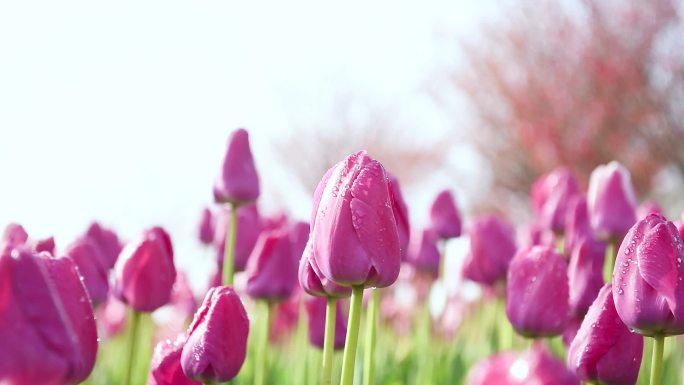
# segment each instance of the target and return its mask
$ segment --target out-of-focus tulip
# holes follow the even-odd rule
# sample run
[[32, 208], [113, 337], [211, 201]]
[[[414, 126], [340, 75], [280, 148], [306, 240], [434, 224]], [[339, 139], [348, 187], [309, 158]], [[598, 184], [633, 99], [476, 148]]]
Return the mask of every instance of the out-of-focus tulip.
[[299, 266], [299, 272], [298, 276], [300, 285], [307, 293], [314, 296], [347, 297], [351, 296], [351, 288], [347, 286], [341, 286], [330, 280], [320, 273], [320, 270], [316, 264], [316, 261], [312, 254], [313, 250], [310, 242], [308, 242], [303, 253]]
[[475, 218], [468, 232], [470, 240], [470, 249], [463, 264], [463, 276], [470, 280], [487, 285], [491, 285], [500, 280], [505, 278], [509, 263], [514, 255], [516, 250], [513, 227], [506, 221], [492, 215]]
[[569, 347], [576, 335], [580, 327], [584, 317], [584, 315], [580, 316], [571, 317], [566, 325], [564, 332], [563, 330], [562, 338], [563, 344], [567, 347]]
[[633, 188], [629, 171], [619, 163], [615, 161], [597, 167], [591, 174], [587, 198], [591, 224], [598, 237], [605, 240], [611, 239], [619, 241], [636, 221], [636, 196]]
[[94, 305], [98, 305], [106, 300], [109, 291], [108, 272], [104, 259], [101, 255], [100, 250], [89, 237], [81, 237], [68, 246], [65, 252], [65, 256], [70, 257], [78, 267], [80, 273], [86, 288]]
[[[200, 220], [198, 225], [197, 232], [198, 238], [202, 244], [209, 245], [213, 243], [214, 239], [215, 229], [214, 216], [212, 212], [209, 208], [205, 207], [201, 213]], [[226, 234], [223, 234], [224, 239]]]
[[262, 232], [252, 253], [246, 270], [247, 278], [247, 293], [252, 297], [272, 301], [280, 301], [289, 297], [293, 292], [297, 283], [297, 277], [298, 261], [292, 256], [290, 234], [285, 230], [279, 230]]
[[[235, 251], [234, 257], [235, 271], [242, 271], [246, 268], [249, 257], [253, 249], [262, 230], [261, 221], [258, 210], [255, 204], [237, 207], [237, 225]], [[227, 231], [230, 220], [230, 213], [226, 210], [222, 210], [217, 216], [216, 232], [214, 238], [219, 266], [222, 266], [225, 253], [225, 244]]]
[[173, 249], [169, 235], [161, 227], [153, 227], [143, 233], [141, 237], [128, 245], [123, 249], [115, 267], [115, 277], [113, 291], [117, 297], [137, 311], [148, 312], [153, 311], [169, 302], [173, 285], [176, 279], [176, 272], [173, 261]]
[[684, 288], [682, 263], [684, 256], [684, 243], [675, 225], [659, 214], [652, 214], [640, 221], [630, 229], [619, 249], [613, 274], [613, 296], [618, 314], [622, 320], [628, 327], [645, 335], [672, 335], [684, 333]]
[[5, 228], [3, 234], [2, 239], [0, 243], [7, 245], [12, 246], [12, 247], [22, 245], [26, 243], [28, 239], [28, 234], [22, 225], [15, 223], [9, 223]]
[[96, 308], [96, 317], [100, 331], [98, 334], [109, 337], [114, 336], [122, 332], [126, 326], [128, 315], [128, 310], [125, 304], [119, 300], [110, 293], [105, 302]]
[[584, 238], [572, 251], [568, 268], [569, 286], [569, 302], [571, 311], [573, 315], [581, 316], [585, 314], [593, 302], [604, 283], [603, 276], [603, 269], [606, 247], [605, 243], [589, 238]]
[[520, 334], [529, 337], [552, 336], [561, 334], [566, 326], [569, 314], [569, 306], [568, 269], [564, 258], [551, 248], [540, 246], [518, 251], [510, 264], [508, 275], [506, 298], [506, 312], [511, 323]]
[[536, 245], [554, 247], [556, 242], [555, 235], [552, 230], [542, 227], [535, 219], [533, 221], [520, 228], [517, 235], [518, 243], [521, 247], [527, 247], [538, 246]]
[[[309, 325], [309, 340], [312, 345], [322, 349], [324, 344], [326, 311], [327, 299], [322, 297], [314, 297], [308, 296], [305, 301], [305, 304], [308, 315]], [[347, 322], [341, 302], [336, 301], [334, 344], [334, 349], [340, 349], [344, 347], [345, 340], [346, 336]]]
[[642, 357], [643, 347], [643, 337], [629, 330], [627, 326], [622, 323], [615, 309], [610, 284], [606, 284], [601, 289], [596, 299], [591, 306], [576, 336], [569, 347], [568, 354], [568, 366], [582, 380], [588, 383], [598, 383], [608, 385], [632, 385], [636, 384]]
[[301, 260], [309, 238], [309, 234], [310, 228], [308, 223], [301, 221], [299, 221], [290, 226], [289, 231], [292, 244], [291, 251], [294, 259], [297, 263]]
[[564, 242], [564, 246], [565, 254], [568, 256], [580, 241], [586, 238], [596, 239], [589, 219], [589, 215], [586, 198], [582, 196], [577, 196], [569, 205], [565, 223]]
[[37, 254], [26, 248], [20, 247], [15, 249], [5, 248], [0, 256], [0, 339], [3, 347], [0, 351], [0, 384], [46, 384], [51, 385], [76, 384], [86, 379], [94, 366], [97, 349], [96, 325], [89, 299], [74, 263], [68, 258], [54, 259], [46, 253]]
[[110, 229], [103, 227], [98, 222], [93, 222], [86, 231], [85, 236], [92, 240], [99, 248], [102, 256], [104, 258], [106, 269], [111, 269], [115, 264], [118, 257], [122, 249], [122, 247], [117, 235]]
[[283, 228], [287, 226], [289, 218], [286, 213], [282, 211], [272, 215], [265, 216], [261, 219], [262, 229], [265, 230], [275, 230]]
[[295, 293], [286, 300], [276, 303], [273, 309], [273, 318], [270, 329], [269, 336], [271, 342], [279, 342], [290, 333], [293, 329], [297, 327], [300, 315], [301, 294], [302, 290], [295, 290]]
[[35, 241], [35, 242], [33, 247], [35, 251], [39, 253], [42, 252], [46, 252], [52, 255], [56, 254], [55, 253], [55, 244], [54, 237], [50, 237], [42, 239]]
[[184, 315], [191, 318], [197, 308], [197, 301], [191, 287], [190, 287], [188, 279], [184, 271], [179, 271], [177, 274], [176, 279], [171, 292], [171, 304], [176, 308]]
[[397, 226], [398, 236], [399, 238], [401, 257], [403, 261], [406, 256], [409, 242], [409, 236], [410, 226], [408, 209], [402, 194], [399, 182], [395, 176], [388, 172], [387, 174], [390, 198], [395, 219]]
[[255, 201], [258, 197], [260, 192], [259, 180], [250, 147], [248, 132], [241, 128], [232, 132], [228, 140], [227, 150], [223, 162], [221, 172], [214, 185], [213, 192], [215, 201], [221, 203], [226, 203], [230, 202], [238, 204]]
[[653, 214], [657, 214], [664, 215], [662, 207], [654, 200], [648, 200], [640, 204], [637, 208], [636, 214], [637, 220], [645, 219], [648, 215]]
[[147, 385], [202, 385], [201, 382], [190, 379], [183, 372], [180, 361], [182, 351], [186, 338], [185, 334], [181, 334], [174, 340], [167, 339], [158, 343], [154, 350], [151, 362]]
[[414, 229], [409, 246], [407, 257], [407, 262], [414, 266], [417, 270], [426, 271], [436, 278], [439, 273], [441, 255], [437, 245], [437, 235], [430, 229], [418, 230]]
[[349, 286], [384, 287], [391, 285], [396, 279], [399, 273], [401, 258], [397, 227], [391, 205], [387, 178], [383, 166], [377, 161], [370, 158], [364, 151], [352, 154], [329, 170], [319, 184], [314, 195], [313, 216], [311, 223], [311, 240], [314, 258], [321, 273], [338, 284]]
[[181, 353], [181, 364], [184, 372], [188, 377], [205, 381], [229, 381], [239, 373], [246, 356], [247, 340], [249, 332], [249, 320], [241, 299], [230, 286], [222, 286], [210, 289], [189, 328], [187, 341]]
[[457, 237], [461, 236], [461, 220], [455, 200], [450, 190], [443, 190], [437, 195], [430, 208], [430, 226], [440, 238], [445, 239]]
[[551, 230], [557, 233], [563, 233], [565, 229], [565, 222], [570, 202], [577, 196], [581, 194], [578, 182], [570, 170], [565, 167], [559, 167], [550, 173], [543, 176], [538, 179], [533, 186], [531, 195], [533, 212], [543, 227]]

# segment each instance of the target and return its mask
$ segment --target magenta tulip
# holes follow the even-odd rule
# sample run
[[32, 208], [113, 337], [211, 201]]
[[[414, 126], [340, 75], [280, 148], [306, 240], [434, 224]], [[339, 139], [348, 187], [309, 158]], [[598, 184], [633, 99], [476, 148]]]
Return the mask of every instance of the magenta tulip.
[[407, 262], [415, 267], [416, 270], [428, 272], [432, 276], [436, 278], [439, 273], [441, 255], [437, 245], [437, 235], [430, 229], [424, 229], [422, 230], [414, 230], [411, 236], [407, 258]]
[[213, 190], [215, 201], [221, 203], [229, 203], [240, 204], [254, 201], [258, 198], [260, 191], [259, 180], [250, 147], [248, 132], [241, 128], [234, 131], [230, 136], [220, 175], [215, 182]]
[[568, 321], [569, 307], [568, 269], [564, 257], [549, 247], [537, 246], [532, 248], [519, 250], [511, 262], [509, 267], [506, 294], [506, 312], [511, 323], [519, 334], [529, 337], [554, 336], [562, 333]]
[[573, 199], [581, 194], [578, 182], [570, 170], [565, 167], [559, 167], [550, 173], [543, 176], [537, 181], [533, 187], [533, 191], [531, 195], [533, 212], [540, 222], [543, 227], [551, 230], [557, 233], [563, 233], [565, 229], [565, 221], [570, 203]]
[[[237, 207], [237, 226], [235, 250], [234, 259], [235, 271], [244, 271], [247, 265], [248, 259], [253, 249], [262, 230], [261, 219], [256, 205], [252, 204], [248, 205]], [[214, 239], [214, 243], [216, 247], [216, 254], [220, 266], [222, 266], [225, 253], [225, 247], [226, 235], [230, 220], [230, 214], [229, 209], [220, 211], [217, 215], [217, 221]]]
[[645, 219], [648, 215], [653, 214], [657, 214], [664, 215], [662, 207], [655, 201], [651, 200], [647, 200], [641, 204], [637, 207], [636, 214], [637, 220]]
[[595, 239], [596, 238], [590, 222], [586, 198], [578, 195], [569, 205], [565, 222], [564, 245], [565, 254], [568, 255], [575, 249], [577, 244], [585, 238]]
[[249, 320], [241, 299], [230, 286], [222, 286], [210, 289], [189, 328], [187, 341], [182, 349], [181, 364], [183, 371], [188, 377], [203, 381], [229, 381], [239, 373], [246, 356], [247, 340], [249, 332]]
[[67, 258], [54, 259], [46, 253], [38, 254], [21, 246], [14, 249], [6, 247], [0, 256], [0, 338], [3, 346], [0, 350], [0, 384], [36, 384], [51, 385], [76, 384], [85, 380], [93, 369], [98, 345], [95, 320], [88, 295], [73, 262]]
[[[309, 323], [309, 340], [312, 345], [322, 349], [324, 345], [326, 311], [327, 299], [322, 297], [307, 297], [305, 302]], [[334, 349], [340, 349], [344, 347], [347, 327], [346, 326], [347, 319], [344, 315], [342, 306], [340, 301], [336, 301], [334, 344]]]
[[400, 246], [400, 250], [402, 261], [406, 257], [409, 241], [410, 226], [408, 209], [403, 197], [398, 179], [390, 173], [387, 173], [390, 199], [397, 227]]
[[370, 158], [364, 151], [349, 156], [328, 171], [318, 186], [314, 195], [313, 216], [311, 224], [311, 240], [314, 258], [322, 274], [338, 284], [350, 286], [383, 287], [391, 285], [398, 276], [401, 258], [397, 227], [390, 200], [388, 182], [384, 168], [379, 162]]
[[298, 260], [293, 257], [291, 249], [292, 245], [289, 233], [285, 230], [266, 231], [261, 234], [253, 251], [246, 270], [247, 278], [247, 292], [251, 297], [271, 301], [280, 301], [285, 299], [293, 293], [297, 283]]
[[202, 385], [201, 382], [190, 379], [184, 373], [182, 369], [180, 360], [182, 351], [186, 338], [184, 334], [180, 334], [176, 340], [167, 339], [158, 343], [154, 350], [151, 362], [147, 385]]
[[470, 240], [470, 249], [463, 266], [463, 276], [468, 279], [486, 285], [492, 285], [496, 282], [505, 279], [508, 266], [516, 250], [513, 227], [506, 221], [492, 215], [488, 215], [475, 218], [468, 232]]
[[608, 385], [632, 385], [636, 384], [642, 357], [643, 347], [643, 337], [631, 331], [619, 318], [614, 305], [610, 284], [606, 284], [601, 289], [596, 299], [591, 306], [576, 336], [569, 347], [568, 354], [568, 366], [582, 380], [588, 383], [598, 383]]
[[555, 234], [550, 230], [541, 226], [535, 218], [532, 221], [521, 228], [518, 233], [518, 240], [520, 247], [530, 247], [539, 245], [544, 246], [555, 246], [556, 243]]
[[261, 219], [262, 229], [265, 230], [275, 230], [280, 229], [287, 226], [289, 219], [286, 213], [282, 212], [278, 212], [278, 213], [271, 215], [266, 216]]
[[618, 162], [614, 161], [608, 164], [597, 167], [591, 174], [588, 193], [588, 207], [592, 226], [598, 237], [604, 240], [618, 240], [622, 238], [636, 221], [636, 196], [633, 188], [629, 171]]
[[310, 228], [309, 224], [305, 222], [300, 221], [296, 222], [289, 227], [290, 238], [292, 243], [291, 250], [294, 259], [297, 263], [301, 260], [307, 245], [309, 237]]
[[313, 296], [328, 297], [349, 297], [351, 294], [351, 288], [347, 286], [343, 286], [339, 285], [322, 275], [316, 263], [316, 259], [312, 256], [313, 250], [310, 242], [308, 242], [303, 253], [299, 266], [299, 272], [298, 276], [300, 285], [307, 293]]
[[[214, 239], [215, 229], [214, 216], [211, 210], [205, 207], [201, 213], [200, 219], [197, 230], [198, 239], [202, 244], [209, 245], [213, 243]], [[224, 239], [226, 234], [223, 234]]]
[[603, 269], [606, 244], [591, 238], [584, 238], [572, 251], [568, 268], [569, 286], [569, 303], [572, 314], [579, 316], [583, 315], [588, 311], [589, 307], [593, 302], [604, 283], [603, 274]]
[[90, 238], [86, 237], [81, 237], [68, 246], [65, 252], [65, 256], [70, 257], [78, 267], [80, 273], [86, 288], [94, 305], [98, 305], [106, 300], [109, 291], [108, 272], [104, 259], [101, 254], [100, 250]]
[[2, 238], [0, 244], [8, 245], [12, 247], [22, 245], [26, 243], [28, 239], [28, 234], [22, 225], [15, 223], [10, 223], [5, 227]]
[[461, 220], [456, 203], [451, 191], [447, 190], [443, 190], [435, 198], [430, 209], [430, 225], [433, 230], [440, 238], [445, 239], [457, 237], [461, 236]]
[[41, 252], [46, 252], [52, 255], [56, 254], [55, 253], [55, 244], [54, 237], [47, 237], [49, 238], [40, 239], [36, 241], [35, 242], [33, 248], [36, 252], [40, 253]]
[[652, 214], [640, 221], [631, 228], [622, 243], [617, 255], [613, 277], [613, 295], [617, 311], [621, 319], [628, 327], [648, 336], [657, 335], [672, 335], [684, 333], [684, 290], [682, 261], [684, 257], [684, 243], [675, 225], [659, 214]]
[[176, 272], [173, 261], [173, 251], [169, 235], [161, 227], [155, 227], [144, 232], [138, 240], [130, 243], [123, 249], [115, 267], [113, 292], [119, 299], [128, 304], [137, 311], [146, 312], [153, 311], [169, 302], [172, 288], [176, 278]]
[[102, 226], [98, 222], [93, 222], [87, 230], [85, 235], [99, 247], [101, 255], [104, 259], [107, 269], [111, 269], [115, 264], [120, 253], [121, 253], [122, 247], [117, 235], [113, 231]]

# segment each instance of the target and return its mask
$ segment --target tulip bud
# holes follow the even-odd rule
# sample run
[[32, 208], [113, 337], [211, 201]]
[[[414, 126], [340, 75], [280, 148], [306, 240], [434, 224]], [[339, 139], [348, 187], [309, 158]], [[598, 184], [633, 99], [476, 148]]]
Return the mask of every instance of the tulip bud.
[[565, 222], [564, 243], [564, 248], [567, 255], [575, 249], [577, 244], [582, 240], [586, 238], [596, 239], [589, 219], [589, 215], [586, 198], [578, 195], [569, 205]]
[[506, 298], [506, 312], [511, 323], [519, 334], [530, 337], [552, 336], [561, 334], [568, 320], [569, 308], [568, 268], [564, 258], [551, 248], [540, 246], [518, 251], [510, 264], [508, 275]]
[[180, 334], [175, 341], [169, 339], [159, 342], [154, 350], [150, 366], [150, 370], [147, 385], [203, 385], [198, 381], [192, 380], [186, 376], [183, 372], [180, 361], [182, 351], [186, 338], [184, 334]]
[[[262, 230], [261, 219], [256, 205], [252, 204], [248, 205], [237, 207], [237, 223], [236, 240], [234, 254], [235, 271], [244, 271], [247, 265], [248, 259], [253, 249]], [[222, 266], [225, 253], [225, 246], [227, 230], [230, 222], [230, 211], [224, 210], [217, 214], [217, 221], [214, 239], [219, 266]]]
[[128, 304], [135, 310], [145, 312], [151, 312], [168, 303], [171, 295], [171, 290], [176, 278], [176, 272], [173, 261], [173, 251], [169, 235], [161, 227], [155, 227], [144, 232], [138, 240], [129, 244], [122, 250], [120, 258], [116, 261], [113, 292], [120, 300]]
[[379, 162], [370, 158], [364, 151], [351, 155], [330, 169], [318, 186], [314, 195], [313, 216], [311, 228], [311, 240], [314, 258], [322, 274], [337, 283], [348, 286], [385, 287], [391, 285], [397, 278], [400, 267], [400, 247], [397, 228], [389, 196], [389, 188], [384, 168]]
[[622, 238], [625, 234], [636, 221], [636, 198], [629, 171], [619, 163], [615, 161], [598, 167], [591, 173], [587, 200], [591, 223], [594, 230], [598, 237], [604, 240]]
[[457, 237], [461, 236], [461, 219], [457, 208], [456, 203], [451, 191], [447, 190], [442, 190], [436, 197], [430, 209], [430, 226], [440, 238], [445, 239]]
[[229, 381], [239, 373], [246, 356], [247, 340], [249, 332], [249, 320], [247, 314], [240, 298], [230, 286], [222, 286], [210, 289], [189, 328], [187, 341], [182, 349], [181, 364], [184, 372], [188, 377], [203, 381]]
[[409, 249], [407, 256], [407, 262], [412, 265], [418, 270], [426, 271], [436, 278], [439, 273], [441, 255], [437, 245], [437, 235], [430, 229], [425, 229], [423, 230], [414, 230], [410, 240]]
[[22, 225], [15, 223], [11, 223], [6, 226], [0, 243], [13, 247], [25, 244], [28, 239], [28, 234]]
[[46, 252], [52, 255], [56, 254], [55, 253], [55, 242], [53, 237], [48, 237], [48, 238], [37, 240], [34, 244], [34, 250], [38, 253], [42, 252]]
[[111, 230], [101, 226], [98, 222], [93, 222], [87, 230], [85, 236], [95, 243], [99, 247], [101, 255], [104, 259], [106, 268], [110, 269], [114, 266], [119, 255], [122, 249], [122, 247], [116, 234]]
[[568, 366], [582, 380], [588, 383], [598, 383], [608, 385], [632, 385], [636, 384], [642, 357], [643, 345], [643, 337], [631, 331], [619, 318], [614, 305], [610, 283], [601, 288], [596, 299], [590, 308], [569, 348], [568, 355]]
[[613, 296], [618, 314], [622, 320], [628, 327], [648, 336], [655, 335], [674, 335], [684, 333], [684, 290], [682, 261], [684, 257], [684, 243], [675, 225], [659, 214], [651, 214], [645, 219], [638, 222], [629, 231], [623, 241], [617, 254], [613, 276]]
[[[309, 340], [312, 345], [322, 349], [324, 345], [326, 311], [327, 299], [322, 297], [307, 297], [305, 302], [309, 323]], [[334, 344], [334, 349], [340, 349], [344, 347], [347, 328], [347, 322], [341, 302], [336, 301]]]
[[469, 230], [470, 248], [463, 265], [463, 276], [468, 279], [486, 285], [492, 285], [497, 281], [505, 278], [509, 263], [516, 250], [513, 227], [507, 222], [497, 217], [489, 215], [475, 218]]
[[309, 237], [309, 224], [305, 222], [299, 221], [292, 225], [291, 225], [289, 229], [290, 237], [292, 243], [291, 250], [293, 258], [297, 263], [301, 260], [307, 244]]
[[94, 366], [97, 349], [97, 337], [95, 320], [88, 295], [81, 281], [77, 269], [71, 260], [66, 258], [54, 259], [46, 253], [37, 254], [26, 248], [20, 247], [15, 249], [5, 248], [0, 256], [0, 320], [0, 339], [3, 347], [0, 351], [0, 384], [77, 384], [86, 379]]
[[247, 276], [247, 292], [251, 297], [273, 301], [280, 301], [289, 297], [296, 287], [298, 262], [293, 256], [291, 250], [291, 240], [287, 231], [283, 230], [262, 232], [250, 257], [246, 272]]
[[215, 201], [219, 203], [226, 203], [230, 202], [238, 204], [255, 201], [258, 197], [260, 192], [259, 180], [250, 148], [249, 139], [247, 131], [241, 128], [234, 131], [229, 138], [227, 150], [224, 159], [221, 172], [214, 185], [213, 192]]
[[392, 208], [397, 226], [400, 247], [400, 251], [402, 260], [406, 257], [409, 241], [409, 233], [410, 229], [408, 209], [403, 197], [398, 179], [388, 172], [387, 174], [390, 198]]
[[300, 285], [307, 293], [313, 296], [330, 297], [349, 297], [351, 294], [351, 287], [338, 285], [321, 274], [315, 259], [312, 254], [313, 250], [310, 242], [308, 242], [303, 253], [299, 266], [299, 272], [298, 276]]
[[108, 271], [105, 265], [105, 261], [101, 255], [100, 249], [92, 242], [90, 238], [83, 237], [78, 239], [68, 246], [65, 252], [66, 256], [72, 259], [78, 268], [86, 288], [94, 305], [100, 304], [106, 300], [109, 289], [108, 278]]
[[565, 226], [565, 221], [570, 203], [575, 197], [581, 195], [579, 185], [576, 179], [567, 167], [559, 167], [550, 173], [545, 175], [538, 179], [533, 186], [531, 195], [533, 212], [540, 222], [543, 227], [551, 230], [557, 233], [563, 233]]
[[604, 283], [603, 276], [603, 269], [606, 247], [605, 243], [589, 238], [585, 238], [575, 247], [571, 254], [568, 270], [569, 286], [569, 303], [572, 314], [581, 316], [585, 314], [593, 302]]
[[[198, 226], [198, 238], [202, 244], [209, 245], [213, 243], [215, 231], [215, 227], [214, 218], [213, 214], [210, 209], [206, 207], [202, 210], [200, 220]], [[223, 234], [224, 239], [226, 234]]]

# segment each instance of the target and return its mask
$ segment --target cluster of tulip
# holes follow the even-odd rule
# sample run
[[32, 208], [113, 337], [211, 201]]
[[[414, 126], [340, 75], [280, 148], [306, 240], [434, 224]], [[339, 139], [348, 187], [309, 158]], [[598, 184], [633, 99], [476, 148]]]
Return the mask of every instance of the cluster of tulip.
[[[198, 230], [198, 240], [216, 250], [217, 271], [199, 307], [183, 273], [176, 271], [171, 237], [162, 227], [152, 227], [123, 246], [116, 233], [95, 223], [60, 253], [56, 253], [54, 239], [31, 240], [21, 225], [8, 225], [0, 244], [0, 383], [13, 385], [99, 383], [178, 385], [225, 382], [265, 384], [335, 383], [338, 376], [340, 385], [386, 383], [466, 383], [470, 385], [575, 384], [634, 385], [648, 373], [651, 385], [663, 383], [664, 355], [682, 365], [672, 348], [665, 354], [663, 338], [684, 333], [684, 290], [682, 263], [684, 257], [683, 226], [668, 221], [652, 203], [638, 207], [628, 171], [616, 162], [595, 169], [586, 196], [569, 170], [560, 168], [539, 179], [531, 189], [532, 222], [516, 236], [514, 227], [498, 215], [474, 217], [467, 227], [469, 246], [458, 278], [449, 279], [445, 266], [447, 242], [461, 236], [462, 222], [452, 193], [439, 192], [431, 207], [426, 228], [411, 227], [398, 180], [364, 152], [353, 153], [327, 171], [315, 191], [310, 223], [290, 221], [285, 215], [261, 217], [256, 206], [261, 188], [245, 129], [231, 134], [222, 169], [212, 191], [219, 210], [203, 210]], [[446, 285], [461, 278], [479, 284], [485, 294], [470, 304], [461, 296], [463, 286]], [[166, 329], [152, 330], [150, 314], [163, 307], [173, 309]], [[293, 345], [283, 349], [298, 356], [284, 364], [275, 347], [292, 328]], [[310, 344], [323, 350], [313, 358], [303, 340], [307, 330]], [[488, 348], [468, 356], [483, 334]], [[652, 347], [650, 366], [641, 362], [645, 344]], [[335, 351], [343, 349], [341, 368], [335, 368]], [[406, 354], [400, 341], [408, 339], [411, 353]], [[361, 313], [366, 302], [366, 319], [361, 333]], [[151, 354], [152, 339], [159, 341]]]

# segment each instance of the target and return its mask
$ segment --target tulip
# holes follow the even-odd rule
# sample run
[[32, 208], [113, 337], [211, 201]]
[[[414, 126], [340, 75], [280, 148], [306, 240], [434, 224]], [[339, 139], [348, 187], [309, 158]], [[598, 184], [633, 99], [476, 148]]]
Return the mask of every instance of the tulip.
[[210, 209], [205, 207], [201, 213], [200, 219], [197, 230], [198, 238], [202, 244], [209, 245], [213, 243], [214, 239], [215, 229], [214, 216]]
[[436, 197], [430, 209], [430, 226], [440, 238], [447, 239], [461, 236], [461, 219], [456, 204], [455, 200], [452, 194], [449, 190], [442, 190]]
[[26, 243], [28, 239], [28, 234], [22, 225], [15, 223], [11, 223], [6, 226], [0, 243], [11, 246], [18, 246]]
[[592, 227], [599, 238], [615, 242], [622, 238], [636, 221], [636, 198], [629, 171], [618, 162], [614, 161], [608, 164], [597, 167], [591, 174], [587, 199]]
[[[216, 249], [218, 262], [221, 267], [222, 275], [223, 280], [230, 279], [232, 284], [233, 274], [236, 271], [242, 271], [246, 268], [249, 257], [263, 228], [256, 203], [237, 207], [233, 206], [225, 210], [221, 210], [217, 215], [217, 222], [215, 231], [214, 242]], [[227, 259], [233, 260], [233, 264], [226, 265], [223, 261]], [[226, 247], [227, 244], [233, 247]]]
[[231, 136], [229, 137], [227, 150], [224, 158], [221, 172], [214, 185], [213, 191], [216, 202], [221, 203], [241, 204], [254, 201], [258, 198], [260, 191], [258, 175], [255, 166], [250, 147], [248, 132], [241, 128], [232, 132]]
[[297, 281], [297, 271], [298, 267], [297, 260], [292, 256], [290, 234], [286, 231], [264, 231], [260, 236], [250, 258], [246, 271], [247, 277], [247, 293], [254, 298], [275, 302], [288, 298], [294, 291]]
[[637, 220], [641, 220], [646, 218], [650, 214], [657, 214], [664, 215], [662, 207], [655, 201], [651, 200], [647, 200], [637, 207], [636, 214]]
[[545, 175], [538, 179], [533, 186], [531, 195], [533, 212], [540, 222], [543, 227], [552, 230], [553, 232], [562, 234], [564, 232], [565, 222], [570, 203], [575, 197], [581, 195], [579, 185], [573, 174], [565, 167], [559, 167], [550, 173]]
[[189, 378], [183, 373], [180, 360], [182, 351], [186, 338], [185, 334], [181, 334], [174, 340], [167, 339], [158, 343], [154, 350], [147, 385], [202, 385], [201, 382], [196, 381]]
[[568, 320], [569, 308], [568, 268], [564, 258], [550, 247], [536, 246], [518, 251], [510, 264], [506, 292], [506, 312], [511, 323], [519, 334], [528, 337], [542, 337], [558, 335], [562, 333]]
[[0, 337], [3, 347], [0, 351], [0, 384], [34, 384], [53, 385], [76, 384], [85, 380], [93, 369], [98, 345], [95, 320], [89, 298], [73, 262], [67, 258], [54, 259], [46, 253], [39, 254], [21, 246], [15, 248], [5, 247], [0, 256]]
[[568, 254], [572, 253], [578, 243], [585, 238], [596, 239], [590, 221], [586, 198], [578, 195], [569, 205], [565, 222], [564, 241], [564, 252]]
[[246, 356], [247, 340], [249, 332], [249, 320], [241, 299], [230, 286], [222, 286], [210, 289], [189, 328], [187, 341], [183, 347], [180, 360], [183, 371], [188, 377], [203, 381], [229, 381], [239, 373]]
[[508, 266], [516, 250], [513, 227], [507, 222], [495, 216], [489, 215], [475, 218], [469, 230], [470, 248], [463, 265], [463, 277], [485, 285], [492, 285], [506, 277]]
[[297, 327], [300, 316], [301, 294], [301, 290], [296, 290], [287, 300], [279, 302], [273, 306], [273, 320], [270, 326], [269, 339], [272, 342], [280, 342], [289, 335], [292, 330]]
[[275, 230], [280, 229], [287, 226], [289, 219], [286, 213], [282, 212], [279, 212], [275, 214], [263, 217], [261, 221], [262, 229], [265, 230]]
[[55, 242], [53, 237], [48, 237], [48, 238], [37, 240], [34, 244], [34, 250], [39, 253], [42, 252], [47, 252], [52, 255], [56, 254], [55, 253]]
[[91, 239], [86, 237], [81, 237], [68, 246], [65, 251], [65, 255], [72, 259], [77, 266], [82, 277], [86, 288], [94, 305], [98, 305], [106, 300], [109, 291], [108, 274], [107, 268], [104, 264], [104, 260], [99, 249]]
[[527, 224], [520, 229], [518, 233], [518, 242], [521, 247], [530, 247], [539, 245], [544, 246], [549, 246], [554, 247], [556, 243], [555, 235], [552, 231], [541, 226], [536, 219]]
[[[325, 327], [326, 315], [326, 306], [327, 302], [325, 298], [319, 297], [308, 297], [305, 301], [309, 322], [309, 339], [311, 344], [319, 348], [324, 348]], [[341, 303], [337, 301], [336, 308], [336, 316], [334, 322], [334, 342], [333, 346], [335, 350], [343, 348], [346, 336], [346, 320], [342, 312]]]
[[407, 262], [414, 266], [419, 271], [424, 271], [433, 277], [437, 277], [439, 273], [440, 263], [441, 256], [437, 244], [437, 235], [430, 229], [414, 230], [409, 246], [409, 251], [407, 255]]
[[313, 250], [310, 242], [308, 242], [300, 262], [298, 275], [300, 286], [309, 294], [313, 296], [332, 297], [337, 298], [350, 297], [352, 289], [347, 286], [341, 286], [330, 280], [321, 273], [312, 254]]
[[180, 313], [187, 317], [191, 317], [197, 309], [197, 302], [194, 294], [189, 284], [189, 282], [185, 272], [181, 271], [177, 273], [175, 282], [172, 288], [170, 301], [172, 305], [180, 311]]
[[568, 355], [568, 367], [583, 381], [608, 385], [632, 385], [636, 384], [642, 357], [643, 345], [643, 337], [631, 331], [619, 318], [614, 305], [610, 284], [606, 284], [601, 289], [590, 308], [569, 348]]
[[390, 200], [397, 227], [400, 246], [400, 251], [402, 260], [406, 257], [409, 241], [409, 233], [410, 229], [408, 209], [403, 197], [398, 179], [393, 175], [387, 172]]
[[298, 263], [302, 258], [308, 242], [309, 236], [309, 230], [310, 228], [308, 223], [299, 221], [291, 225], [289, 229], [290, 236], [291, 242], [291, 250], [293, 259]]
[[604, 283], [603, 278], [603, 272], [604, 256], [606, 247], [605, 243], [589, 238], [584, 238], [572, 251], [568, 268], [569, 286], [569, 303], [572, 314], [579, 316], [583, 315], [588, 311], [589, 307], [593, 302]]
[[113, 231], [102, 226], [98, 222], [93, 222], [86, 231], [85, 236], [95, 243], [99, 247], [101, 255], [105, 261], [104, 265], [110, 270], [115, 264], [119, 255], [121, 252], [122, 248], [117, 235]]

